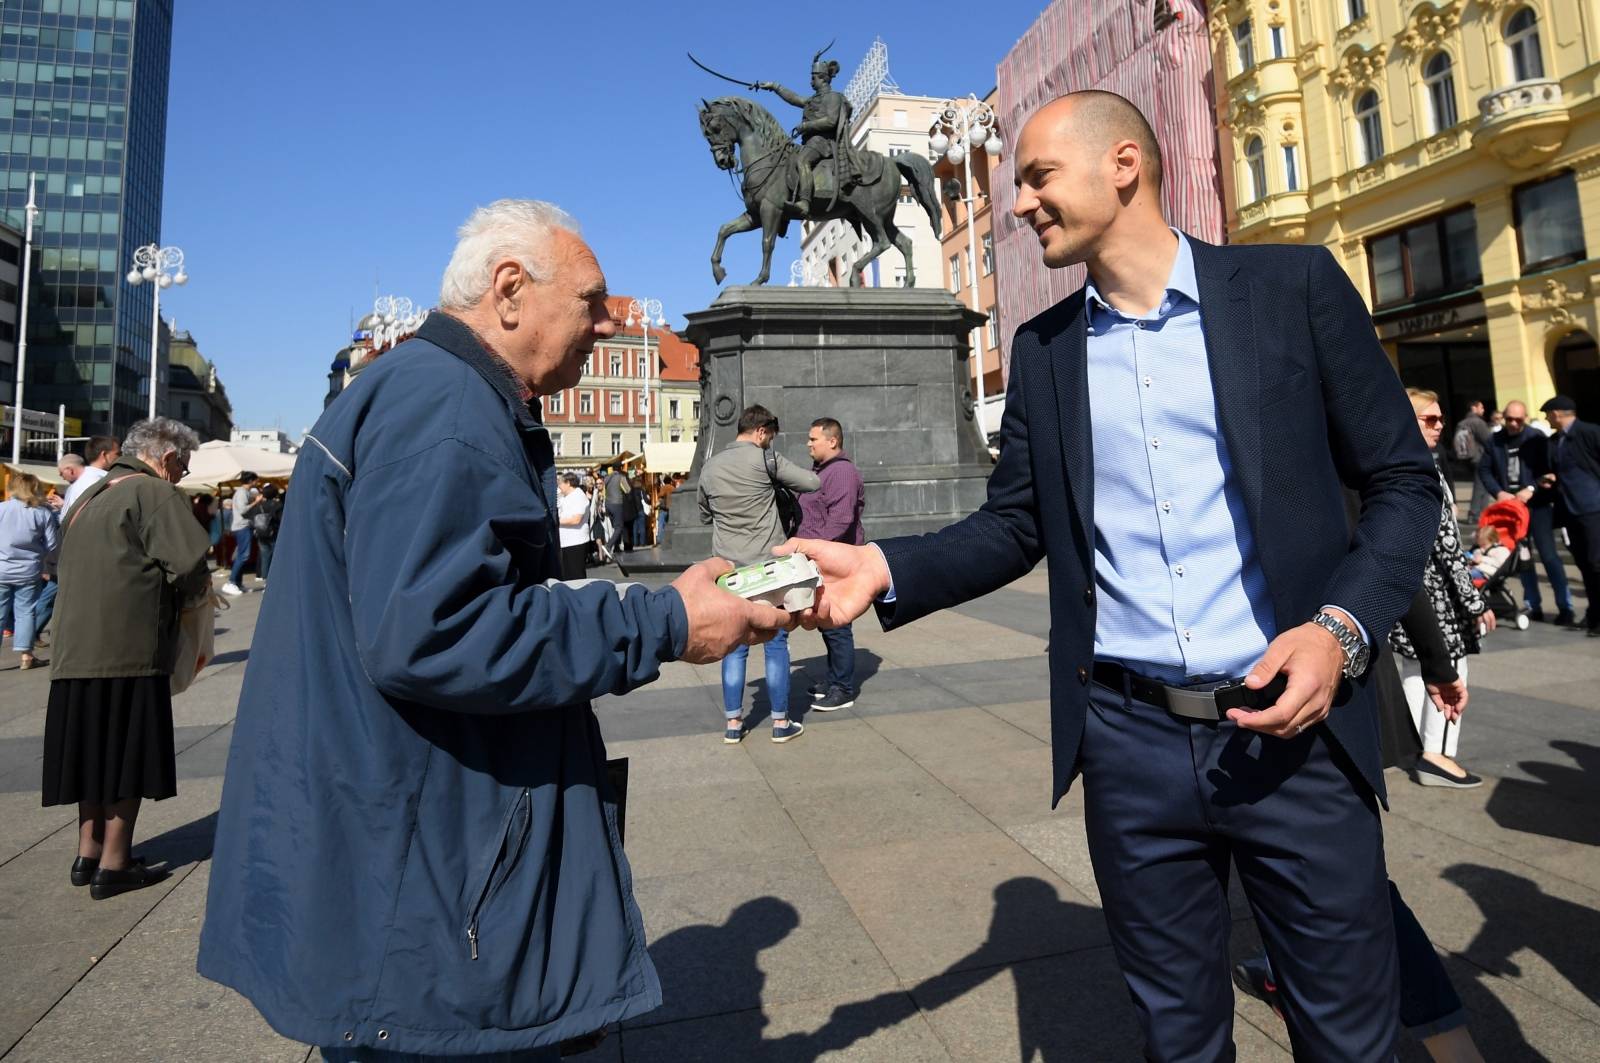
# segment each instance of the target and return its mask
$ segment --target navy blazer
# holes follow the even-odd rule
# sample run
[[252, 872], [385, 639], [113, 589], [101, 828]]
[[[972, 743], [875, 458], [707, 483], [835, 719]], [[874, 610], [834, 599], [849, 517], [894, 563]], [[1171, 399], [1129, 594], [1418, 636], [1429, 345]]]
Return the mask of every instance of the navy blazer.
[[[1218, 247], [1190, 238], [1199, 283], [1208, 357], [1222, 432], [1228, 444], [1270, 592], [1278, 633], [1305, 623], [1326, 603], [1351, 612], [1376, 642], [1382, 640], [1412, 601], [1439, 526], [1442, 489], [1403, 388], [1377, 339], [1367, 307], [1326, 248], [1282, 245]], [[1081, 290], [1019, 328], [1014, 338], [998, 462], [989, 480], [987, 501], [977, 512], [935, 533], [879, 541], [892, 575], [897, 599], [877, 609], [886, 630], [996, 590], [1049, 557], [1053, 805], [1076, 777], [1095, 641], [1094, 499], [1084, 294]], [[1326, 728], [1380, 800], [1386, 799], [1370, 672], [1340, 686]], [[1361, 519], [1351, 530], [1340, 491], [1347, 485], [1361, 496]]]

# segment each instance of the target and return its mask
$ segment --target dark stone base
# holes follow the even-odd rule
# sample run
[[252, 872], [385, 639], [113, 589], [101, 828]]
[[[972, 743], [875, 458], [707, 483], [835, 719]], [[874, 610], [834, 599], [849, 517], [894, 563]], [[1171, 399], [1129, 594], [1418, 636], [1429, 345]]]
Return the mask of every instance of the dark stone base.
[[707, 457], [734, 441], [739, 413], [752, 403], [766, 406], [780, 419], [780, 434], [774, 444], [785, 457], [807, 468], [811, 462], [804, 442], [812, 420], [832, 416], [843, 425], [846, 449], [866, 482], [865, 529], [871, 539], [937, 530], [981, 506], [992, 464], [975, 427], [968, 363], [970, 330], [984, 320], [943, 289], [867, 289], [736, 286], [725, 289], [708, 309], [691, 314], [684, 337], [700, 349], [702, 405], [699, 441], [689, 480], [675, 493], [670, 536], [653, 567], [680, 568], [711, 555], [711, 527], [700, 523], [696, 501], [699, 471]]

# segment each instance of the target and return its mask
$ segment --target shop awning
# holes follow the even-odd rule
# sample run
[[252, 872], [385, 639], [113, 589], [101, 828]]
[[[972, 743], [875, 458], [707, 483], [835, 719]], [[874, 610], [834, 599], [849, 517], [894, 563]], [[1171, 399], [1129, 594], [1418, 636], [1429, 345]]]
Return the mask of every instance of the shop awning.
[[665, 473], [688, 472], [691, 468], [697, 444], [693, 442], [647, 442], [645, 449], [645, 470], [652, 473]]

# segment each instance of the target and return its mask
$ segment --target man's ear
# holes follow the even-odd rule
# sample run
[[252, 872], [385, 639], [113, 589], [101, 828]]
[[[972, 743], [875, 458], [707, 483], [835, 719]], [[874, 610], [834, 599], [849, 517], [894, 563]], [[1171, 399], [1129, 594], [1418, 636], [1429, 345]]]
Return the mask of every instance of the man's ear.
[[515, 329], [520, 321], [520, 304], [529, 280], [526, 270], [515, 260], [509, 259], [496, 264], [491, 279], [491, 289], [494, 295], [494, 308], [504, 328]]

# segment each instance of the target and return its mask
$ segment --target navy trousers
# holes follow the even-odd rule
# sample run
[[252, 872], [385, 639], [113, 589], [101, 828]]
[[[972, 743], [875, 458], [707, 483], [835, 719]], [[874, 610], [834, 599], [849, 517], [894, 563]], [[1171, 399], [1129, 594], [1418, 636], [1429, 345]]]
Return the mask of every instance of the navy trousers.
[[1094, 683], [1080, 753], [1089, 848], [1110, 935], [1144, 1033], [1146, 1058], [1163, 1063], [1233, 1061], [1228, 889], [1230, 859], [1238, 871], [1281, 987], [1296, 1061], [1390, 1062], [1396, 1049], [1399, 992], [1394, 918], [1391, 913], [1376, 798], [1319, 726], [1288, 740], [1253, 734], [1227, 721], [1204, 723], [1182, 719]]

